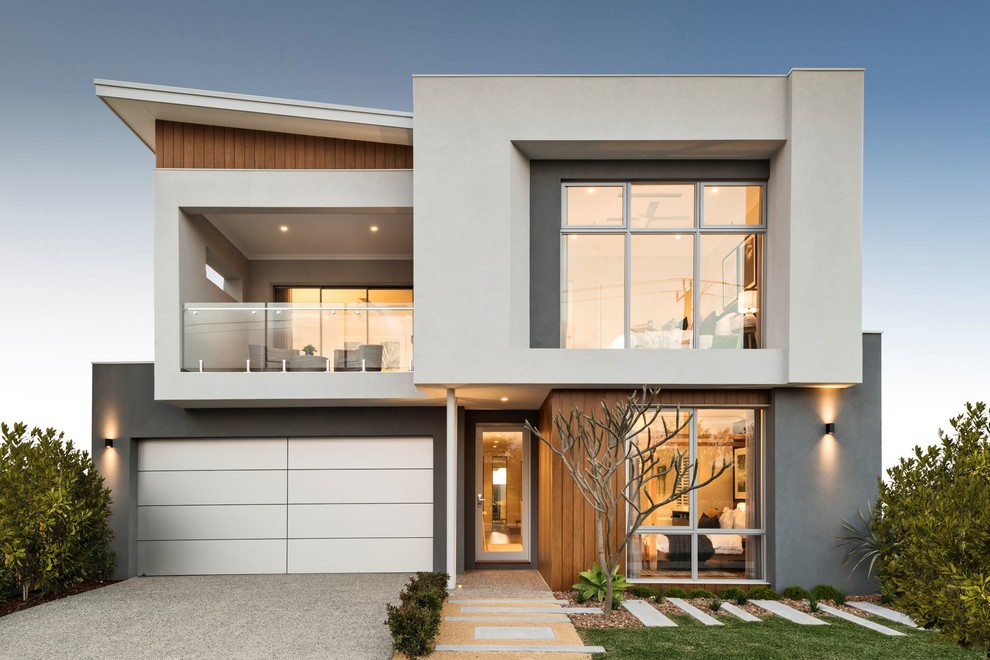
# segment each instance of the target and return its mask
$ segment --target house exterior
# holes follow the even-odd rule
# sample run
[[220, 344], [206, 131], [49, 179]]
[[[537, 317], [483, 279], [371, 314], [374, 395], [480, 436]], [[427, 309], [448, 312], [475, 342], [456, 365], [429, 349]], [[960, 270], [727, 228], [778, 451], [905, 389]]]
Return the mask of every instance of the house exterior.
[[[595, 559], [593, 517], [561, 463], [522, 426], [528, 421], [549, 436], [554, 414], [619, 401], [643, 385], [662, 387], [660, 424], [689, 420], [664, 450], [665, 461], [698, 462], [700, 479], [728, 465], [712, 483], [657, 510], [635, 538], [622, 566], [630, 580], [664, 584], [805, 586], [826, 582], [861, 591], [870, 585], [840, 569], [839, 526], [874, 496], [880, 468], [880, 337], [861, 328], [863, 71], [797, 69], [783, 76], [415, 76], [414, 114], [99, 80], [95, 92], [154, 153], [155, 363], [93, 365], [93, 456], [113, 493], [118, 575], [446, 570], [453, 575], [475, 568], [537, 568], [553, 589], [567, 588]], [[676, 484], [661, 476], [640, 497], [662, 499]]]

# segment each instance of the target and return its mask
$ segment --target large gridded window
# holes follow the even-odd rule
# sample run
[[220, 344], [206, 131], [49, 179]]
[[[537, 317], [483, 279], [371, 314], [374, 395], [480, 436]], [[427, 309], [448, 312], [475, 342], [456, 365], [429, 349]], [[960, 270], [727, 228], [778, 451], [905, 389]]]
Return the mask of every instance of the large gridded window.
[[[627, 553], [627, 576], [634, 579], [660, 582], [693, 581], [725, 582], [763, 580], [764, 576], [764, 542], [762, 454], [762, 411], [758, 409], [731, 409], [696, 409], [683, 430], [661, 448], [659, 466], [668, 466], [679, 460], [685, 468], [698, 462], [697, 483], [702, 483], [725, 468], [712, 482], [661, 507], [653, 513], [630, 543]], [[640, 495], [641, 506], [664, 500], [689, 478], [686, 473], [677, 484], [672, 470], [668, 475], [646, 480]], [[676, 429], [675, 412], [665, 412], [654, 423], [653, 433], [662, 432], [664, 420], [670, 429]], [[646, 431], [637, 440], [646, 443]]]
[[710, 349], [759, 349], [762, 345], [763, 254], [765, 230], [765, 186], [761, 183], [730, 182], [654, 183], [564, 183], [562, 194], [561, 348]]

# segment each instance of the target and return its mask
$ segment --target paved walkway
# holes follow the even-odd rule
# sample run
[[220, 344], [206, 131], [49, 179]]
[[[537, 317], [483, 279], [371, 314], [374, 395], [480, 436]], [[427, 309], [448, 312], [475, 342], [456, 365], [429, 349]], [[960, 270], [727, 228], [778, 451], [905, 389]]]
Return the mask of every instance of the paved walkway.
[[396, 599], [410, 574], [350, 574], [346, 575], [275, 575], [164, 577], [137, 578], [0, 617], [0, 657], [27, 660], [35, 658], [69, 658], [77, 660], [92, 658], [346, 658], [350, 660], [384, 660], [392, 657], [390, 633], [384, 623], [386, 600]]
[[566, 614], [572, 609], [565, 607], [566, 602], [555, 600], [537, 571], [473, 571], [459, 577], [459, 588], [453, 592], [444, 607], [440, 632], [437, 639], [436, 656], [441, 660], [459, 660], [487, 655], [500, 658], [533, 659], [550, 657], [568, 660], [587, 660], [591, 653], [605, 652], [601, 647], [585, 646]]

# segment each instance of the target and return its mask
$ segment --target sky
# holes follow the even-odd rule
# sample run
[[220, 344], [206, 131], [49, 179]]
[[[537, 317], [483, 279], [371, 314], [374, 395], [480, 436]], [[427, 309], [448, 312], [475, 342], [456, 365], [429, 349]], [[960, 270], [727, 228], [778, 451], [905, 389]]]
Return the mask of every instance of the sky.
[[187, 2], [0, 0], [0, 333], [0, 420], [62, 429], [82, 447], [90, 447], [91, 362], [153, 360], [152, 154], [93, 94], [94, 77], [407, 111], [412, 111], [412, 75], [437, 73], [784, 74], [797, 67], [865, 68], [863, 329], [883, 331], [883, 463], [887, 468], [916, 444], [929, 445], [967, 401], [990, 400], [990, 165], [990, 1], [720, 2], [449, 1]]

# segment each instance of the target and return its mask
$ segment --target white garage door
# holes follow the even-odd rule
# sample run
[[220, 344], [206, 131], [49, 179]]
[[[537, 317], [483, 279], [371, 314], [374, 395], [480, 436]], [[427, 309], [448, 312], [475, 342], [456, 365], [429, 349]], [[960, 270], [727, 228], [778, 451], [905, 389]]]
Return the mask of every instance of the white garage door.
[[431, 438], [280, 438], [276, 439], [144, 440], [138, 446], [138, 574], [159, 575], [287, 573], [408, 572], [433, 569], [433, 442]]

